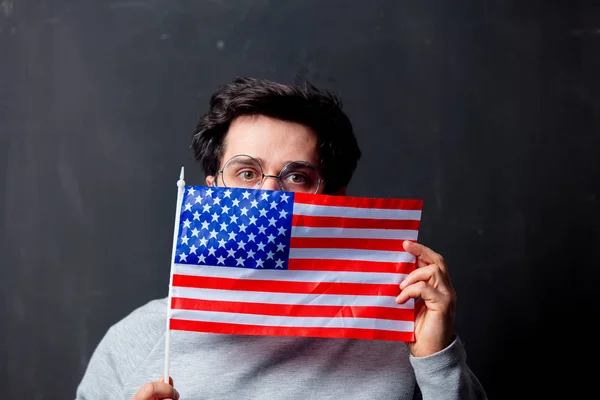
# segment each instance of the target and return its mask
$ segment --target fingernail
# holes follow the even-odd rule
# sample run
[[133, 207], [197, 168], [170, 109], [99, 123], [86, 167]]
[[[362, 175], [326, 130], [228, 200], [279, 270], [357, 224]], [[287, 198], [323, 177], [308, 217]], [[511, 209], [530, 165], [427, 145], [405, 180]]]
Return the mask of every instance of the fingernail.
[[177, 400], [181, 397], [180, 396], [179, 392], [175, 389], [174, 388], [175, 396], [175, 400]]

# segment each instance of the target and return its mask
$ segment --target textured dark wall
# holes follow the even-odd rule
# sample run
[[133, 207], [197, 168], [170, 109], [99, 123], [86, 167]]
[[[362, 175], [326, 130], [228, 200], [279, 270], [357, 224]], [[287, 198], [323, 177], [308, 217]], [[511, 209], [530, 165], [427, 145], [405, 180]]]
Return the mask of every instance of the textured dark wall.
[[342, 95], [364, 153], [349, 194], [382, 197], [417, 197], [425, 200], [420, 241], [446, 256], [458, 296], [457, 331], [466, 344], [470, 364], [492, 398], [512, 398], [581, 387], [585, 379], [560, 381], [594, 345], [590, 314], [576, 315], [599, 304], [592, 293], [598, 279], [598, 209], [600, 141], [600, 8], [596, 2], [548, 1], [290, 1], [246, 0], [231, 1], [155, 0], [110, 2], [83, 0], [0, 0], [0, 288], [5, 300], [0, 312], [0, 375], [3, 398], [55, 399], [72, 397], [91, 354], [108, 327], [136, 307], [167, 293], [177, 176], [184, 164], [188, 184], [202, 184], [204, 178], [189, 149], [190, 135], [214, 88], [240, 74], [292, 82], [307, 76], [314, 83]]

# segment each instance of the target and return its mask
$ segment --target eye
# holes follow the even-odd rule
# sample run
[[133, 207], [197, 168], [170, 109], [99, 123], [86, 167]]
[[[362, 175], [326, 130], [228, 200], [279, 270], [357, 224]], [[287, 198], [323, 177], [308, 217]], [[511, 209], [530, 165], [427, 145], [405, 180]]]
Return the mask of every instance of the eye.
[[257, 171], [249, 170], [242, 170], [238, 175], [244, 180], [248, 180], [248, 181], [257, 179], [258, 175], [256, 172]]
[[287, 174], [286, 179], [292, 183], [295, 184], [299, 185], [306, 184], [308, 180], [306, 176], [302, 174], [298, 173], [292, 173], [288, 175]]

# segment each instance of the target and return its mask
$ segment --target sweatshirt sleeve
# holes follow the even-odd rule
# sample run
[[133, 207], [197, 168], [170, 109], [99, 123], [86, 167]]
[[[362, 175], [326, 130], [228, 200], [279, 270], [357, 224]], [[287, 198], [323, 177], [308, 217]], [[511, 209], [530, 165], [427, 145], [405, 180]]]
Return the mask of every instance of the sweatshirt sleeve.
[[93, 353], [83, 377], [76, 391], [76, 400], [84, 400], [123, 399], [123, 384], [120, 373], [120, 361], [115, 355], [113, 348], [115, 341], [114, 334], [115, 336], [114, 328], [110, 328], [105, 335]]
[[437, 353], [424, 357], [410, 356], [410, 361], [415, 373], [416, 380], [422, 395], [423, 400], [429, 400], [433, 399], [440, 400], [485, 400], [487, 396], [480, 382], [468, 366], [466, 362], [466, 353], [462, 343], [456, 335], [454, 341], [446, 348]]
[[83, 377], [76, 390], [75, 400], [115, 400], [124, 398], [126, 390], [131, 383], [131, 379], [135, 372], [145, 361], [147, 357], [155, 347], [164, 343], [164, 338], [166, 311], [166, 301], [155, 300], [136, 310], [114, 325], [110, 327], [94, 351], [91, 357]]

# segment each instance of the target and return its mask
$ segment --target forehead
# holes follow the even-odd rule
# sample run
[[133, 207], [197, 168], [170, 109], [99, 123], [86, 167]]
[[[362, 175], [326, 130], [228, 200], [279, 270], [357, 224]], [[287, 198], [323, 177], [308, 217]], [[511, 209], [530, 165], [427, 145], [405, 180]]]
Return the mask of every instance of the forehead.
[[284, 121], [260, 115], [258, 116], [246, 116], [237, 118], [232, 122], [226, 135], [222, 164], [235, 155], [244, 154], [252, 156], [261, 160], [264, 168], [280, 168], [286, 163], [292, 161], [305, 161], [317, 166], [319, 165], [318, 142], [317, 135], [307, 126], [297, 123]]

